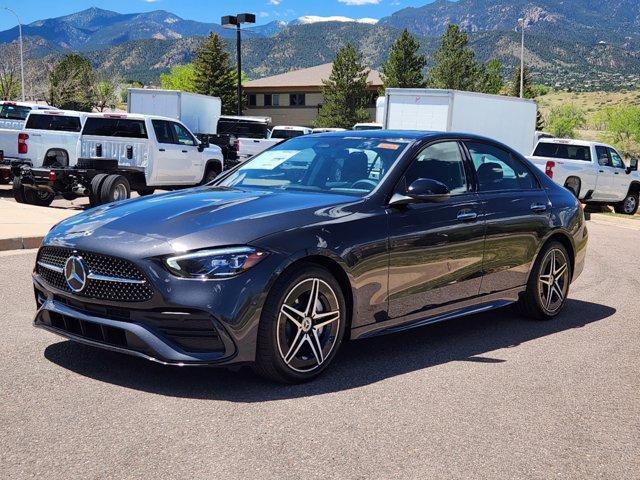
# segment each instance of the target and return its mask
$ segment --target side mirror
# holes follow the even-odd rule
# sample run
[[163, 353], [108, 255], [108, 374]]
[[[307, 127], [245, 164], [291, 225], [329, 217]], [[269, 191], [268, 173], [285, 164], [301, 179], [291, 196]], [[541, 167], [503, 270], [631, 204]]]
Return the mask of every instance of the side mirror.
[[427, 178], [420, 178], [412, 182], [404, 195], [398, 193], [394, 194], [389, 203], [391, 205], [404, 205], [412, 203], [431, 202], [443, 202], [450, 198], [450, 192], [448, 187], [439, 181]]
[[629, 166], [626, 169], [626, 170], [628, 174], [632, 172], [633, 171], [637, 171], [638, 169], [638, 159], [636, 158], [631, 158], [629, 162]]
[[200, 143], [199, 141], [198, 148], [197, 146], [199, 152], [203, 152], [204, 150], [205, 149], [209, 147], [210, 145], [208, 141], [201, 141]]

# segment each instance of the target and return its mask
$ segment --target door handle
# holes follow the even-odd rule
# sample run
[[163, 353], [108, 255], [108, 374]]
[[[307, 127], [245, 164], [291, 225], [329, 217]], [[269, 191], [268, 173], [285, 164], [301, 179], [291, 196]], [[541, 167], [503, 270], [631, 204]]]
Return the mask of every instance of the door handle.
[[165, 152], [165, 149], [164, 148], [160, 148], [159, 151], [161, 152]]
[[613, 173], [616, 175], [618, 175], [620, 173], [616, 171], [616, 172]]
[[184, 153], [188, 153], [188, 150], [183, 150], [180, 152]]
[[462, 211], [458, 212], [457, 219], [460, 221], [469, 221], [476, 220], [478, 216], [476, 212], [466, 211]]
[[604, 170], [599, 170], [599, 173], [604, 173]]
[[531, 205], [531, 211], [538, 213], [539, 213], [543, 212], [547, 210], [547, 204], [535, 203]]

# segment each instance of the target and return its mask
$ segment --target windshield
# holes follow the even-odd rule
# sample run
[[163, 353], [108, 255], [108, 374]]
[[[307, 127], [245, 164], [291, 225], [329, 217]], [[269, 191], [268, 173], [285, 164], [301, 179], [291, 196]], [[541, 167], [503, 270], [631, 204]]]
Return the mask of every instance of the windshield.
[[345, 138], [333, 137], [317, 137], [301, 136], [282, 143], [254, 157], [217, 184], [230, 187], [239, 186], [266, 190], [296, 190], [364, 196], [375, 188], [408, 145], [410, 141], [395, 139], [390, 140], [354, 137]]
[[271, 134], [271, 138], [286, 139], [293, 138], [304, 135], [305, 133], [304, 131], [298, 130], [276, 129], [274, 129]]

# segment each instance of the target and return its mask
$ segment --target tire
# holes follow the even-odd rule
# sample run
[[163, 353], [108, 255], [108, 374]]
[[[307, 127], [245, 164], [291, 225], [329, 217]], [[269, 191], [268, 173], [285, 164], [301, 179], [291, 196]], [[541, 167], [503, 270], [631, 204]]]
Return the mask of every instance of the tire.
[[[259, 327], [254, 371], [267, 379], [285, 383], [301, 383], [311, 380], [321, 374], [333, 360], [342, 342], [347, 321], [344, 295], [337, 280], [325, 269], [314, 264], [305, 263], [283, 273], [270, 290], [262, 312]], [[313, 310], [315, 317], [304, 315], [303, 311], [310, 311], [308, 301], [313, 291], [318, 292]]]
[[[572, 275], [570, 257], [564, 245], [557, 241], [552, 241], [543, 247], [536, 260], [528, 281], [525, 292], [521, 296], [517, 304], [517, 308], [522, 315], [538, 320], [550, 320], [558, 315], [566, 302]], [[555, 265], [555, 273], [551, 274], [552, 265]]]
[[91, 181], [91, 185], [90, 189], [89, 198], [90, 206], [93, 207], [97, 206], [101, 204], [101, 191], [102, 185], [104, 181], [109, 175], [101, 173], [94, 176]]
[[623, 201], [619, 203], [614, 205], [614, 209], [616, 213], [628, 215], [634, 215], [637, 213], [639, 205], [639, 196], [638, 192], [629, 192]]
[[130, 198], [130, 194], [131, 192], [129, 183], [126, 178], [120, 175], [108, 175], [106, 179], [103, 182], [100, 191], [100, 199], [102, 204], [110, 203], [123, 200]]
[[575, 177], [572, 177], [566, 180], [565, 187], [577, 198], [579, 198], [579, 195], [581, 184], [579, 179]]
[[25, 203], [38, 206], [46, 207], [50, 206], [55, 198], [55, 194], [44, 190], [26, 188], [28, 189], [24, 189], [24, 195]]
[[24, 196], [25, 190], [19, 177], [14, 177], [12, 184], [12, 191], [14, 199], [18, 203], [26, 203], [25, 194]]
[[221, 172], [221, 170], [219, 166], [209, 166], [206, 170], [200, 185], [205, 185], [209, 183], [215, 179]]
[[145, 187], [147, 188], [143, 188], [136, 190], [139, 196], [147, 196], [151, 195], [155, 192], [155, 188], [149, 187]]

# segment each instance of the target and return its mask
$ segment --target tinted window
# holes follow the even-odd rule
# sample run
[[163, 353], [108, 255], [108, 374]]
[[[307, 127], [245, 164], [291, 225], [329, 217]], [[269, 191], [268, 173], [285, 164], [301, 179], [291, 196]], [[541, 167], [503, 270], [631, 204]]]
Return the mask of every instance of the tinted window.
[[422, 178], [427, 178], [436, 180], [446, 185], [453, 194], [466, 192], [468, 189], [468, 185], [465, 173], [463, 158], [458, 145], [456, 142], [444, 142], [428, 146], [423, 150], [411, 164], [405, 174], [401, 181], [400, 188], [403, 194], [415, 180]]
[[113, 118], [89, 117], [86, 122], [83, 131], [83, 135], [88, 135], [112, 137], [139, 138], [147, 138], [147, 135], [144, 121], [140, 120]]
[[507, 151], [493, 145], [477, 142], [464, 142], [470, 152], [477, 175], [480, 191], [525, 190], [537, 188], [537, 182], [530, 170], [519, 160], [513, 156]]
[[316, 138], [305, 135], [279, 144], [274, 147], [251, 158], [218, 184], [224, 186], [239, 186], [264, 190], [294, 190], [364, 196], [376, 187], [408, 144], [404, 141], [361, 138]]
[[268, 133], [268, 128], [266, 124], [261, 122], [255, 122], [221, 118], [218, 122], [218, 134], [222, 134], [233, 135], [237, 137], [252, 138], [266, 138]]
[[306, 103], [306, 98], [304, 93], [299, 93], [295, 94], [290, 94], [290, 105], [293, 106], [304, 106]]
[[272, 106], [272, 95], [270, 94], [264, 94], [264, 106]]
[[257, 96], [254, 94], [250, 94], [248, 97], [248, 102], [249, 106], [256, 106], [257, 104]]
[[29, 115], [25, 128], [30, 129], [73, 132], [80, 132], [81, 128], [80, 118], [76, 117], [59, 115], [52, 115], [39, 114], [35, 115]]
[[612, 162], [613, 167], [618, 168], [622, 168], [622, 169], [626, 168], [622, 159], [619, 155], [614, 149], [610, 148], [609, 147], [609, 152]]
[[598, 158], [598, 161], [599, 165], [604, 166], [612, 166], [612, 161], [610, 156], [609, 151], [606, 147], [602, 146], [596, 146], [596, 154]]
[[175, 134], [176, 139], [178, 144], [188, 146], [195, 146], [196, 144], [193, 137], [186, 128], [179, 124], [171, 122], [171, 124]]
[[159, 143], [168, 144], [173, 144], [174, 142], [169, 122], [161, 120], [152, 120], [152, 123], [157, 140]]
[[31, 110], [31, 107], [4, 104], [0, 106], [0, 119], [25, 120]]
[[302, 131], [296, 130], [274, 129], [271, 134], [271, 138], [283, 139], [287, 139], [297, 137], [302, 135], [305, 133]]
[[556, 143], [546, 143], [542, 142], [537, 144], [536, 148], [533, 154], [535, 156], [554, 158], [578, 160], [591, 161], [590, 147], [586, 146], [572, 145]]

